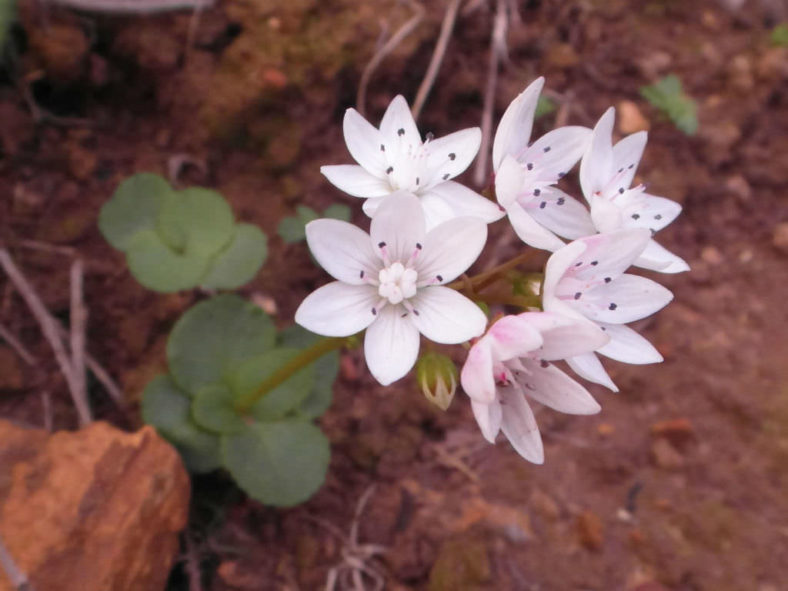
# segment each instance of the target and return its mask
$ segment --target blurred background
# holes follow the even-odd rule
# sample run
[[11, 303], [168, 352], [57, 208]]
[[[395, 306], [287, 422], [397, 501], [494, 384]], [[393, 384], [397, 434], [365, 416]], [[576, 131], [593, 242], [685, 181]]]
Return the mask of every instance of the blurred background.
[[[216, 0], [17, 0], [2, 0], [4, 58], [0, 83], [0, 239], [55, 319], [72, 320], [73, 260], [83, 261], [87, 350], [123, 391], [115, 402], [93, 378], [87, 385], [94, 419], [80, 442], [47, 433], [75, 430], [79, 423], [58, 363], [32, 314], [4, 274], [0, 287], [0, 535], [37, 590], [221, 591], [322, 589], [727, 591], [788, 590], [788, 330], [788, 5], [780, 0], [422, 0]], [[592, 388], [604, 410], [593, 418], [538, 412], [546, 450], [545, 466], [528, 465], [504, 441], [493, 447], [482, 440], [463, 394], [445, 414], [427, 402], [412, 378], [383, 389], [368, 375], [358, 351], [344, 354], [332, 406], [320, 422], [333, 447], [327, 482], [309, 502], [292, 509], [272, 509], [250, 500], [221, 472], [188, 479], [175, 458], [143, 434], [121, 445], [109, 431], [140, 429], [139, 395], [149, 380], [164, 368], [166, 336], [179, 315], [202, 297], [198, 292], [159, 295], [141, 288], [96, 228], [97, 213], [122, 179], [140, 170], [160, 173], [174, 184], [214, 186], [228, 199], [239, 219], [259, 225], [270, 236], [268, 263], [242, 292], [287, 326], [304, 295], [326, 280], [302, 242], [290, 244], [276, 234], [279, 222], [302, 204], [318, 210], [343, 202], [363, 221], [358, 202], [341, 194], [319, 174], [320, 165], [351, 162], [341, 135], [345, 108], [359, 107], [375, 125], [396, 93], [414, 102], [442, 28], [453, 24], [443, 60], [419, 119], [420, 130], [441, 135], [480, 124], [493, 65], [498, 74], [489, 105], [496, 121], [511, 100], [538, 75], [547, 79], [534, 136], [564, 124], [592, 126], [609, 105], [617, 106], [617, 136], [648, 129], [650, 140], [639, 170], [651, 193], [681, 202], [685, 213], [660, 235], [661, 243], [690, 262], [692, 272], [658, 279], [675, 293], [674, 303], [637, 326], [665, 356], [664, 364], [639, 367], [607, 363], [621, 394]], [[500, 230], [493, 259], [517, 248], [516, 237]], [[134, 485], [154, 475], [160, 502], [152, 509], [151, 493]], [[22, 588], [21, 582], [0, 574], [0, 590]], [[79, 509], [62, 516], [63, 500], [74, 498]], [[110, 532], [118, 544], [96, 543]]]

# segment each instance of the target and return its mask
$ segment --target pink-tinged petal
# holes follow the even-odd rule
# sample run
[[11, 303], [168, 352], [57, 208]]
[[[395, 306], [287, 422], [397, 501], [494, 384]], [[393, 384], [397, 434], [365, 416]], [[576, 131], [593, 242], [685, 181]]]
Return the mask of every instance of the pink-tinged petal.
[[469, 268], [478, 257], [484, 247], [487, 237], [487, 226], [481, 219], [468, 217], [457, 217], [439, 225], [427, 233], [422, 244], [423, 248], [419, 251], [415, 263], [415, 267], [419, 275], [419, 281], [433, 280], [441, 285], [450, 282]]
[[381, 385], [388, 385], [405, 376], [415, 364], [419, 349], [419, 332], [413, 324], [409, 316], [403, 317], [404, 309], [399, 306], [388, 305], [379, 312], [374, 321], [367, 329], [364, 342], [365, 359], [370, 372]]
[[587, 246], [586, 250], [568, 271], [568, 275], [576, 278], [581, 281], [610, 283], [622, 274], [643, 252], [650, 240], [650, 232], [643, 229], [626, 229], [604, 234], [600, 234], [581, 239]]
[[600, 119], [593, 130], [591, 141], [581, 161], [580, 170], [580, 183], [584, 196], [589, 200], [595, 193], [604, 191], [615, 173], [612, 140], [612, 133], [615, 117], [615, 109], [611, 106]]
[[483, 338], [471, 347], [462, 369], [460, 377], [462, 388], [473, 401], [488, 405], [495, 401], [495, 381], [493, 373], [493, 352], [488, 338]]
[[586, 415], [596, 414], [602, 409], [586, 389], [559, 369], [551, 364], [543, 364], [535, 360], [524, 360], [523, 364], [529, 372], [520, 372], [516, 377], [526, 395], [540, 403], [557, 411], [569, 414]]
[[357, 165], [328, 165], [320, 167], [321, 172], [333, 185], [352, 196], [365, 198], [380, 197], [388, 195], [392, 192], [387, 180], [375, 177], [362, 167]]
[[594, 353], [588, 353], [570, 358], [569, 357], [566, 361], [569, 366], [577, 375], [586, 380], [603, 386], [614, 392], [618, 392], [619, 390], [607, 373], [598, 358]]
[[464, 342], [483, 334], [487, 323], [487, 318], [480, 308], [469, 299], [450, 288], [439, 286], [422, 288], [411, 301], [414, 308], [411, 319], [413, 323], [424, 336], [432, 341], [444, 344], [455, 344]]
[[585, 206], [559, 189], [551, 187], [546, 187], [541, 190], [539, 207], [529, 210], [530, 215], [541, 225], [558, 235], [571, 240], [591, 235], [597, 231]]
[[357, 285], [365, 284], [370, 277], [376, 279], [379, 267], [379, 260], [373, 248], [370, 236], [359, 228], [347, 222], [327, 218], [311, 221], [306, 226], [306, 240], [313, 255], [319, 264], [336, 279], [348, 284]]
[[430, 141], [427, 146], [428, 155], [427, 162], [427, 168], [429, 176], [425, 183], [425, 190], [457, 176], [466, 170], [478, 152], [482, 136], [480, 128], [469, 128], [451, 134], [447, 136]]
[[375, 320], [372, 309], [380, 298], [375, 287], [364, 285], [350, 285], [337, 281], [328, 284], [311, 293], [301, 304], [296, 312], [295, 319], [296, 323], [317, 334], [335, 337], [343, 337], [355, 334], [363, 330]]
[[613, 146], [613, 168], [617, 177], [615, 189], [622, 188], [627, 189], [630, 187], [647, 142], [647, 132], [642, 131], [629, 135], [621, 140]]
[[522, 315], [508, 315], [498, 320], [491, 326], [486, 337], [490, 342], [495, 358], [501, 361], [507, 361], [527, 354], [540, 348], [543, 344], [543, 340], [538, 328]]
[[600, 348], [597, 352], [608, 357], [624, 363], [633, 364], [649, 364], [663, 362], [663, 357], [652, 344], [634, 330], [624, 325], [603, 324], [602, 327], [611, 338], [608, 344]]
[[382, 202], [373, 216], [370, 229], [372, 243], [381, 253], [384, 249], [391, 261], [408, 261], [417, 248], [417, 244], [422, 244], [426, 234], [426, 229], [423, 210], [418, 198], [411, 194], [404, 192], [399, 192], [391, 195]]
[[422, 196], [422, 202], [426, 211], [427, 206], [425, 202], [426, 199], [439, 199], [447, 205], [453, 213], [453, 217], [467, 216], [481, 219], [486, 223], [491, 223], [500, 219], [505, 216], [505, 212], [497, 204], [459, 183], [452, 181], [447, 181], [432, 188]]
[[516, 158], [524, 152], [528, 145], [532, 129], [534, 116], [539, 96], [544, 85], [544, 78], [540, 77], [535, 80], [519, 95], [513, 100], [504, 113], [497, 128], [494, 140], [492, 162], [494, 170], [498, 171], [506, 155], [510, 155]]
[[478, 402], [472, 399], [471, 404], [472, 410], [477, 423], [483, 436], [489, 443], [494, 444], [497, 436], [500, 430], [502, 419], [502, 409], [500, 404], [496, 401], [489, 404]]
[[556, 251], [564, 247], [564, 244], [557, 236], [541, 225], [524, 209], [516, 202], [510, 205], [507, 209], [507, 214], [510, 222], [518, 237], [525, 243], [535, 248], [552, 251]]
[[656, 232], [670, 224], [680, 214], [682, 209], [681, 205], [672, 200], [661, 197], [644, 194], [640, 198], [622, 208], [623, 223], [624, 227], [639, 227], [648, 229]]
[[555, 298], [559, 283], [585, 252], [587, 248], [587, 242], [584, 240], [576, 240], [555, 251], [549, 258], [546, 264], [545, 271], [545, 277], [543, 283], [543, 298], [545, 305], [545, 309], [547, 309], [548, 302]]
[[558, 128], [544, 135], [533, 143], [518, 161], [527, 166], [531, 163], [538, 182], [553, 184], [568, 173], [577, 163], [585, 152], [589, 144], [592, 132], [589, 128], [578, 126], [567, 126]]
[[380, 130], [383, 140], [386, 143], [388, 151], [390, 145], [392, 150], [399, 150], [393, 146], [404, 144], [410, 144], [414, 146], [419, 146], [423, 142], [407, 102], [402, 95], [398, 95], [390, 103], [381, 121]]
[[351, 108], [346, 111], [343, 123], [344, 137], [349, 151], [353, 158], [365, 169], [374, 176], [386, 180], [386, 170], [388, 166], [385, 153], [385, 143], [379, 130], [364, 119], [356, 110]]
[[584, 306], [584, 314], [595, 321], [614, 324], [624, 324], [647, 317], [666, 306], [673, 298], [673, 294], [666, 288], [654, 281], [643, 277], [623, 273], [618, 279], [598, 286], [583, 294], [581, 298], [572, 302], [576, 306]]
[[652, 239], [647, 245], [641, 255], [633, 264], [638, 267], [670, 274], [678, 273], [688, 271], [690, 268], [686, 261], [670, 252]]
[[517, 316], [527, 322], [541, 333], [543, 343], [533, 356], [548, 361], [559, 360], [594, 351], [605, 345], [611, 339], [607, 334], [591, 321], [569, 317], [560, 314], [548, 312], [527, 312]]
[[504, 409], [501, 428], [513, 447], [524, 459], [537, 464], [542, 464], [544, 460], [544, 454], [542, 441], [534, 415], [519, 387], [510, 386], [506, 388], [499, 388], [499, 394], [502, 398]]
[[430, 192], [420, 197], [420, 201], [424, 212], [426, 227], [428, 232], [443, 223], [457, 217], [451, 206], [440, 197], [434, 194], [431, 190]]

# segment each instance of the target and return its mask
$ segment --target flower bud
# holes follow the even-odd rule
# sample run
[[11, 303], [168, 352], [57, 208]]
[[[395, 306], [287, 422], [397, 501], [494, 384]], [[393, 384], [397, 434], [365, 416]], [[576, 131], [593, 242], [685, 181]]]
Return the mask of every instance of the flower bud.
[[457, 369], [454, 363], [448, 356], [432, 352], [428, 352], [420, 357], [416, 367], [417, 379], [424, 395], [429, 401], [445, 411], [450, 405], [456, 391], [458, 375]]

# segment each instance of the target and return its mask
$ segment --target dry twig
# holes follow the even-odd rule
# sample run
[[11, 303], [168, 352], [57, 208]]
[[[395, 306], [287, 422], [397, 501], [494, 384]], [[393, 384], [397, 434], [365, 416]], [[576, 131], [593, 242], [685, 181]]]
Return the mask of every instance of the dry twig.
[[13, 334], [7, 327], [0, 323], [0, 336], [27, 364], [32, 366], [36, 363], [36, 359]]
[[52, 0], [53, 3], [86, 12], [133, 14], [149, 14], [188, 9], [203, 9], [213, 5], [214, 0]]

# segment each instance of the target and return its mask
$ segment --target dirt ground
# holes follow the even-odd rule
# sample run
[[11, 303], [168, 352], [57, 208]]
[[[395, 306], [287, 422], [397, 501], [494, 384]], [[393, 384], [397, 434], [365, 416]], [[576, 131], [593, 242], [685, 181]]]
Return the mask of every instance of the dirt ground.
[[[187, 572], [201, 570], [204, 591], [323, 589], [327, 579], [353, 564], [369, 565], [381, 574], [387, 589], [576, 591], [781, 591], [788, 588], [788, 331], [788, 244], [785, 236], [788, 206], [788, 50], [770, 44], [770, 29], [788, 16], [779, 3], [750, 1], [733, 13], [717, 1], [536, 0], [518, 3], [522, 23], [513, 23], [508, 37], [510, 62], [501, 70], [496, 114], [535, 76], [544, 75], [569, 123], [591, 126], [607, 106], [633, 100], [651, 123], [650, 139], [640, 171], [651, 192], [682, 202], [685, 213], [660, 235], [660, 242], [689, 261], [692, 273], [657, 277], [676, 294], [673, 304], [638, 327], [663, 352], [664, 364], [639, 367], [607, 363], [622, 393], [593, 389], [604, 410], [591, 418], [537, 412], [546, 447], [545, 466], [526, 464], [503, 440], [493, 447], [482, 440], [463, 394], [445, 414], [427, 404], [411, 379], [384, 390], [369, 377], [357, 352], [346, 354], [333, 406], [320, 422], [333, 444], [328, 482], [308, 503], [291, 510], [273, 510], [250, 501], [221, 473], [196, 478], [188, 550], [171, 575], [170, 591], [190, 589]], [[290, 0], [228, 0], [204, 12], [194, 29], [190, 12], [125, 18], [63, 12], [24, 3], [0, 91], [0, 237], [57, 317], [68, 320], [69, 262], [77, 255], [87, 262], [88, 348], [123, 385], [130, 404], [119, 410], [94, 383], [91, 402], [96, 416], [131, 430], [139, 425], [138, 397], [146, 382], [164, 367], [163, 347], [170, 327], [182, 312], [205, 294], [157, 295], [140, 287], [95, 227], [98, 210], [122, 178], [137, 171], [167, 172], [185, 161], [178, 182], [216, 187], [230, 200], [240, 220], [258, 224], [270, 235], [270, 261], [242, 294], [269, 296], [278, 306], [277, 322], [288, 325], [300, 300], [326, 277], [311, 263], [304, 244], [286, 246], [276, 235], [277, 222], [301, 202], [320, 209], [334, 202], [351, 203], [360, 222], [360, 208], [319, 176], [319, 165], [350, 162], [341, 137], [341, 113], [355, 102], [356, 88], [383, 28], [390, 33], [410, 18], [410, 5], [394, 0]], [[78, 424], [62, 379], [33, 318], [4, 276], [0, 281], [0, 321], [36, 355], [31, 366], [0, 343], [0, 415], [23, 424], [69, 429]], [[462, 14], [419, 126], [438, 135], [479, 124], [494, 3], [471, 2], [472, 14]], [[446, 4], [431, 1], [417, 31], [383, 61], [369, 86], [367, 112], [374, 122], [397, 92], [412, 100], [426, 69]], [[675, 72], [699, 105], [700, 130], [687, 138], [639, 97], [638, 87]], [[517, 246], [507, 237], [489, 257], [500, 258]], [[540, 133], [554, 125], [555, 113], [538, 120]]]

